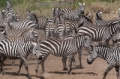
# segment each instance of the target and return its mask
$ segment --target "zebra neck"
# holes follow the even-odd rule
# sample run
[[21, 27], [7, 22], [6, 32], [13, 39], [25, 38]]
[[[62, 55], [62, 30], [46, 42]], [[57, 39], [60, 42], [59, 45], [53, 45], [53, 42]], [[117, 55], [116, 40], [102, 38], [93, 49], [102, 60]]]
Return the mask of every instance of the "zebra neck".
[[97, 15], [96, 16], [96, 20], [103, 20], [102, 17], [101, 17]]
[[99, 57], [103, 59], [107, 60], [107, 56], [110, 54], [108, 53], [112, 53], [109, 51], [113, 51], [109, 48], [104, 46], [99, 46], [95, 48], [97, 52]]

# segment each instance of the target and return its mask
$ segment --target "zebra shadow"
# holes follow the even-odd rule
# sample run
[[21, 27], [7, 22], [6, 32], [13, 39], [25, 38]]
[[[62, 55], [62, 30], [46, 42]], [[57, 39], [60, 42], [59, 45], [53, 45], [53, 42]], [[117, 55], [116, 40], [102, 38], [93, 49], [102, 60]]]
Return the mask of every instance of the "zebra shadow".
[[72, 67], [73, 70], [78, 69], [84, 69], [84, 67], [80, 68], [80, 65], [76, 65], [75, 67]]
[[[19, 64], [4, 64], [4, 66], [19, 66]], [[36, 65], [38, 63], [27, 63], [27, 65]]]
[[37, 76], [35, 77], [42, 79], [46, 79], [42, 76]]
[[[18, 76], [23, 76], [28, 77], [28, 75], [23, 73], [20, 73], [20, 75], [17, 74], [19, 73], [15, 72], [6, 72], [6, 75]], [[39, 76], [31, 75], [32, 78], [32, 76], [42, 79], [46, 79], [42, 76]]]
[[[80, 74], [84, 74], [93, 75], [97, 76], [97, 74], [93, 72], [72, 72], [72, 75]], [[68, 74], [68, 72], [64, 72], [56, 71], [49, 71], [48, 73], [61, 74]]]
[[5, 71], [6, 75], [18, 76], [25, 76], [27, 77], [27, 74], [21, 73], [20, 74], [20, 75], [17, 74], [19, 73], [15, 72], [6, 72]]
[[[4, 70], [12, 70], [12, 68], [4, 68]], [[0, 67], [0, 69], [1, 69], [1, 68]]]

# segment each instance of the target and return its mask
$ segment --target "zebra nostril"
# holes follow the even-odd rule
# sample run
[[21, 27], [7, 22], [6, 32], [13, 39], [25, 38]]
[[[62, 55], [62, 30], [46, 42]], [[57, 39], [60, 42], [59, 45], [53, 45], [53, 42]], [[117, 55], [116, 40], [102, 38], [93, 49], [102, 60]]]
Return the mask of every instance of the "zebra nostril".
[[38, 56], [40, 57], [37, 59], [42, 60], [42, 56]]

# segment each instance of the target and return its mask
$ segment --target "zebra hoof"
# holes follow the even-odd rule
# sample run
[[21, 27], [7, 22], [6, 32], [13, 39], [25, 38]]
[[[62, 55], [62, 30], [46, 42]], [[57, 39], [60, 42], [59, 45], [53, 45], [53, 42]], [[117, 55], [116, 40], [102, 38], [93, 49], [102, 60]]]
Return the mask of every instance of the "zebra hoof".
[[18, 76], [20, 76], [20, 72], [18, 70], [17, 72]]
[[79, 69], [83, 69], [82, 64], [81, 66], [80, 64]]
[[68, 75], [72, 74], [69, 70], [68, 72]]
[[63, 68], [64, 71], [65, 69], [65, 71], [69, 69], [65, 68], [67, 67]]
[[1, 73], [5, 76], [7, 74], [4, 72]]
[[33, 78], [29, 75], [28, 78], [31, 79]]

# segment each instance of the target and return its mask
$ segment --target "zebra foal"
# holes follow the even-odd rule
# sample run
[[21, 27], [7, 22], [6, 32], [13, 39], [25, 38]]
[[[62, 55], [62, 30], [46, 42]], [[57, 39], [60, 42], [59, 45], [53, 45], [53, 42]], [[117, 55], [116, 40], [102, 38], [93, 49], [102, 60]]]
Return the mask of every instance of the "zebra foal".
[[[68, 74], [72, 73], [71, 72], [72, 60], [74, 59], [72, 59], [74, 55], [77, 51], [80, 51], [82, 46], [87, 47], [91, 44], [91, 40], [90, 40], [89, 36], [85, 35], [87, 36], [82, 35], [79, 35], [75, 36], [72, 38], [64, 40], [60, 40], [52, 38], [48, 38], [44, 40], [41, 41], [40, 44], [33, 48], [33, 52], [39, 60], [39, 63], [38, 62], [36, 70], [36, 74], [37, 76], [39, 64], [43, 65], [42, 66], [42, 70], [43, 72], [45, 71], [44, 67], [44, 63], [49, 54], [53, 54], [55, 56], [60, 57], [64, 57], [68, 56], [68, 61], [69, 59], [68, 66]], [[67, 68], [66, 67], [64, 59], [62, 62], [63, 62], [63, 69]], [[81, 60], [81, 53], [79, 53], [79, 60]], [[80, 62], [81, 64], [81, 61]]]
[[120, 75], [119, 71], [120, 67], [119, 69], [120, 65], [120, 49], [118, 48], [113, 49], [109, 47], [100, 45], [96, 46], [91, 46], [90, 49], [90, 54], [87, 59], [87, 63], [89, 64], [93, 64], [91, 63], [98, 57], [99, 57], [107, 61], [108, 65], [108, 66], [104, 73], [103, 79], [106, 79], [106, 76], [109, 71], [115, 67], [116, 73], [116, 77], [117, 75], [118, 79], [120, 79]]

